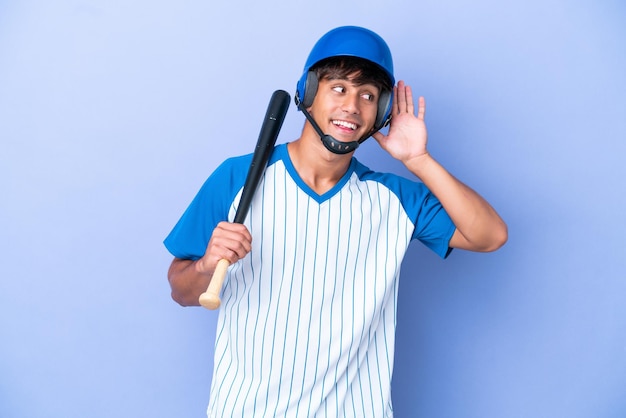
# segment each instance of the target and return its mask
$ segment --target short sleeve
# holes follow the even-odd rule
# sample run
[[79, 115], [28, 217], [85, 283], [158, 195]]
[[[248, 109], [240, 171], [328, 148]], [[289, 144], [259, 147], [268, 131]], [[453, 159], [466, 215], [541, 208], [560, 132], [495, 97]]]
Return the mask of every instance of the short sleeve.
[[451, 253], [452, 249], [449, 245], [449, 242], [456, 229], [451, 219], [437, 198], [424, 186], [425, 192], [417, 213], [413, 238], [418, 240], [443, 258], [445, 258]]
[[234, 200], [244, 183], [251, 156], [245, 156], [228, 159], [224, 162], [210, 175], [167, 237], [164, 241], [165, 246], [171, 254], [178, 258], [187, 259], [198, 259], [203, 256], [213, 231], [219, 222], [228, 220], [229, 215]]

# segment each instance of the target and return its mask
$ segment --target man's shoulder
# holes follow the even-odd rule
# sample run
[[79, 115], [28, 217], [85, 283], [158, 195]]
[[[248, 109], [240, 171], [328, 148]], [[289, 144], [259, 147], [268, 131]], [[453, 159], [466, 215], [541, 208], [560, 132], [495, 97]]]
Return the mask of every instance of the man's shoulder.
[[360, 181], [369, 181], [376, 182], [393, 191], [398, 191], [402, 189], [411, 190], [420, 190], [425, 187], [421, 182], [416, 179], [409, 179], [401, 175], [395, 173], [378, 171], [371, 169], [356, 159], [353, 159], [354, 167], [353, 171], [358, 177]]

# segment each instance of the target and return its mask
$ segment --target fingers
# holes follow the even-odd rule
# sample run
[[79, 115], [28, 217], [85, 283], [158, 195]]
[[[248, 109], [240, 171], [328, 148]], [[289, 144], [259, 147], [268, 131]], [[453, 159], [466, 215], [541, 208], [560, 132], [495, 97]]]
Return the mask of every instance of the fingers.
[[[414, 100], [411, 87], [405, 84], [404, 81], [400, 80], [394, 90], [394, 96], [392, 104], [394, 113], [398, 114], [405, 113], [414, 114], [415, 109], [414, 104]], [[425, 100], [423, 96], [418, 97], [418, 108], [417, 117], [423, 120], [425, 116]]]
[[394, 114], [398, 114], [400, 113], [398, 108], [399, 96], [399, 91], [398, 86], [401, 82], [400, 81], [397, 85], [393, 87], [392, 107], [392, 113]]
[[418, 112], [417, 116], [419, 118], [417, 119], [424, 120], [425, 116], [425, 98], [422, 96], [420, 96], [418, 100]]
[[212, 263], [216, 263], [221, 259], [227, 259], [231, 264], [246, 256], [250, 251], [252, 238], [247, 228], [243, 224], [225, 222], [221, 222], [216, 227], [210, 239], [205, 256], [209, 257]]
[[[405, 113], [414, 114], [415, 109], [414, 106], [414, 101], [412, 93], [411, 87], [405, 84], [401, 79], [394, 88], [394, 96], [392, 104], [394, 113], [399, 114]], [[419, 107], [418, 112], [419, 114]]]
[[406, 108], [406, 112], [410, 114], [414, 114], [414, 105], [412, 93], [410, 86], [405, 86], [405, 92]]

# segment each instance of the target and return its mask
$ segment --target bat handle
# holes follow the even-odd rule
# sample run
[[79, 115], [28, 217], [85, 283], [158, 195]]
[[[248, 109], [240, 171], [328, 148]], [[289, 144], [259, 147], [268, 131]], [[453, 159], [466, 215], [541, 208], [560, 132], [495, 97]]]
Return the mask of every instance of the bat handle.
[[200, 305], [208, 309], [213, 310], [220, 308], [221, 301], [219, 296], [221, 292], [223, 284], [228, 268], [230, 264], [228, 260], [222, 258], [217, 264], [210, 282], [205, 292], [199, 296], [199, 301]]

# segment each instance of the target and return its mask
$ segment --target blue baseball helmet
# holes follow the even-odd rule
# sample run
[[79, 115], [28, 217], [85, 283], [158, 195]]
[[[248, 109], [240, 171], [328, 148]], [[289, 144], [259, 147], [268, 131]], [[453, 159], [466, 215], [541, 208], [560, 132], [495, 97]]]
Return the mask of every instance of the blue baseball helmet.
[[[318, 81], [315, 72], [310, 70], [317, 63], [326, 58], [345, 56], [363, 58], [379, 66], [389, 78], [392, 86], [395, 85], [391, 52], [387, 44], [379, 35], [372, 31], [361, 27], [353, 26], [342, 26], [328, 32], [319, 39], [311, 51], [306, 62], [302, 76], [298, 82], [295, 97], [296, 104], [306, 107], [311, 106], [317, 91]], [[391, 114], [392, 92], [383, 91], [379, 98], [377, 118], [373, 128], [376, 132], [388, 123]]]

